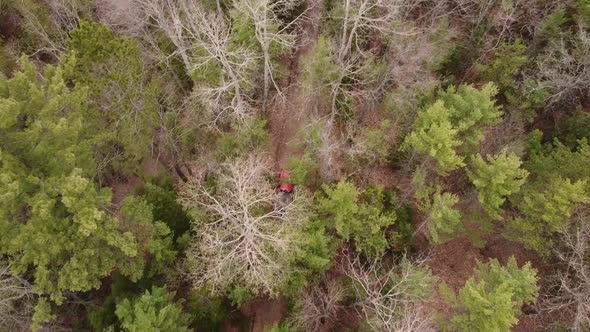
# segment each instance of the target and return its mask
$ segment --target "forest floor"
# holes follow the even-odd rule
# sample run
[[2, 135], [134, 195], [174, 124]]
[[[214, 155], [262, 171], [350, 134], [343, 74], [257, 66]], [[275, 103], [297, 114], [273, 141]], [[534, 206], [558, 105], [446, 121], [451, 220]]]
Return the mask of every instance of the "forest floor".
[[311, 117], [312, 108], [310, 98], [306, 97], [306, 92], [300, 81], [302, 61], [309, 53], [319, 36], [321, 21], [321, 0], [306, 0], [306, 14], [302, 16], [298, 35], [302, 37], [298, 42], [299, 46], [294, 53], [285, 59], [284, 63], [289, 69], [286, 87], [282, 92], [282, 96], [276, 96], [274, 101], [268, 110], [268, 126], [271, 138], [271, 152], [277, 167], [284, 167], [290, 156], [299, 154], [297, 150], [292, 144], [300, 131]]
[[[280, 96], [276, 96], [274, 102], [269, 106], [267, 115], [269, 132], [271, 139], [271, 155], [277, 170], [285, 167], [289, 158], [300, 153], [293, 144], [301, 130], [312, 116], [309, 98], [306, 97], [304, 88], [300, 83], [301, 63], [310, 51], [319, 36], [321, 20], [321, 4], [319, 0], [306, 0], [306, 14], [302, 16], [298, 35], [303, 37], [298, 41], [299, 46], [294, 53], [284, 59], [283, 63], [289, 70], [289, 75], [286, 79], [286, 86]], [[260, 297], [244, 305], [240, 309], [241, 313], [250, 318], [251, 323], [250, 332], [263, 332], [265, 328], [281, 321], [287, 309], [287, 304], [284, 298], [273, 299], [265, 297]], [[225, 330], [228, 332], [236, 330], [234, 326], [226, 324]]]
[[[294, 144], [298, 138], [299, 133], [315, 114], [312, 102], [301, 83], [302, 61], [309, 53], [319, 36], [321, 21], [321, 0], [307, 0], [308, 11], [300, 26], [300, 34], [302, 38], [296, 51], [283, 61], [289, 69], [286, 87], [268, 109], [268, 127], [271, 139], [271, 155], [277, 169], [285, 167], [289, 157], [301, 154]], [[504, 264], [510, 256], [515, 256], [520, 265], [529, 260], [541, 273], [548, 268], [538, 256], [515, 243], [508, 241], [501, 236], [491, 236], [484, 248], [478, 248], [467, 238], [461, 237], [439, 246], [429, 247], [427, 240], [417, 246], [425, 246], [423, 251], [430, 257], [428, 264], [434, 275], [444, 282], [453, 290], [458, 291], [472, 275], [478, 261], [484, 262], [491, 258], [497, 258]], [[287, 309], [285, 299], [258, 298], [241, 307], [240, 312], [251, 319], [250, 332], [262, 332], [265, 328], [281, 321]], [[396, 174], [387, 163], [383, 162], [363, 171], [365, 177], [373, 183], [382, 183], [385, 187], [390, 189], [397, 186], [408, 187], [410, 183], [400, 183], [401, 177]], [[533, 309], [529, 312], [525, 311], [518, 325], [512, 330], [526, 332], [539, 331], [548, 324], [547, 320], [539, 317]], [[434, 312], [445, 312], [450, 309], [439, 295], [428, 305]], [[226, 325], [226, 331], [237, 331], [236, 326]], [[341, 322], [346, 325], [347, 317], [341, 317]]]

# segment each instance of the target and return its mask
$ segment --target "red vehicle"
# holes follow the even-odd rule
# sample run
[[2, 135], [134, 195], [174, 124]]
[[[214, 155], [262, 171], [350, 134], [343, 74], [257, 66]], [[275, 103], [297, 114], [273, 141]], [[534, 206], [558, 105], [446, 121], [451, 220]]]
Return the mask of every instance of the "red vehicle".
[[285, 180], [283, 179], [288, 179], [289, 175], [287, 171], [283, 169], [284, 170], [279, 171], [278, 176], [279, 180], [279, 184], [278, 188], [280, 192], [291, 193], [293, 192], [294, 186], [294, 185], [290, 183], [284, 182]]

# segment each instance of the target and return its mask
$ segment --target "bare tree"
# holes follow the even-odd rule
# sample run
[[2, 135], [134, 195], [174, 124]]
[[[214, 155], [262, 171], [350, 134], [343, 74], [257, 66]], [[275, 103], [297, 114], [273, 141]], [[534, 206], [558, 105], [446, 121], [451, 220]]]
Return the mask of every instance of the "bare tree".
[[197, 1], [185, 0], [137, 0], [139, 5], [143, 8], [146, 22], [153, 22], [157, 28], [161, 29], [176, 47], [176, 51], [166, 57], [178, 55], [189, 73], [205, 71], [212, 71], [217, 72], [219, 81], [212, 84], [200, 84], [197, 88], [197, 92], [218, 115], [229, 111], [240, 119], [245, 118], [251, 110], [249, 103], [251, 101], [246, 92], [253, 87], [253, 81], [251, 75], [258, 61], [259, 56], [252, 50], [232, 43], [230, 21], [220, 12], [211, 12], [202, 7]]
[[583, 212], [578, 211], [574, 219], [575, 225], [571, 231], [564, 234], [560, 242], [560, 247], [556, 253], [558, 258], [563, 264], [563, 266], [556, 275], [551, 278], [551, 286], [545, 298], [543, 305], [544, 309], [549, 311], [564, 310], [573, 310], [572, 331], [579, 332], [590, 330], [590, 215], [588, 211]]
[[302, 292], [295, 305], [294, 314], [292, 321], [293, 325], [303, 331], [320, 331], [328, 329], [336, 322], [338, 313], [344, 308], [343, 302], [346, 295], [345, 289], [339, 280], [331, 279], [309, 287]]
[[128, 36], [133, 36], [138, 38], [147, 36], [141, 32], [145, 29], [145, 23], [141, 18], [142, 9], [135, 0], [95, 0], [96, 17], [101, 23], [107, 25], [113, 30]]
[[367, 323], [375, 331], [384, 331], [415, 332], [435, 331], [432, 325], [431, 318], [421, 304], [428, 299], [431, 292], [432, 277], [428, 271], [423, 268], [424, 260], [411, 261], [403, 256], [399, 263], [388, 267], [380, 260], [373, 260], [364, 264], [359, 256], [351, 258], [347, 256], [344, 263], [344, 273], [353, 281], [352, 286], [358, 300], [356, 307]]
[[[334, 59], [339, 71], [338, 76], [331, 84], [331, 102], [332, 112], [336, 111], [336, 102], [339, 95], [351, 98], [360, 91], [364, 91], [370, 86], [376, 83], [382, 83], [386, 78], [365, 73], [368, 68], [363, 63], [373, 55], [366, 50], [366, 36], [372, 33], [383, 36], [394, 34], [414, 34], [413, 29], [408, 30], [397, 28], [395, 23], [400, 23], [404, 14], [408, 12], [412, 2], [407, 0], [344, 0], [341, 8], [333, 11], [334, 19], [342, 22], [340, 34], [334, 40]], [[345, 77], [353, 82], [344, 84]], [[355, 87], [357, 93], [354, 93], [351, 87]], [[368, 65], [373, 68], [373, 63]]]
[[254, 154], [222, 164], [215, 173], [216, 182], [214, 190], [198, 179], [192, 179], [180, 188], [180, 201], [186, 206], [192, 208], [203, 207], [212, 221], [200, 226], [186, 256], [197, 264], [187, 274], [196, 287], [207, 286], [214, 292], [221, 292], [231, 285], [238, 285], [248, 288], [253, 292], [274, 295], [289, 275], [288, 262], [298, 248], [299, 226], [306, 220], [305, 196], [296, 192], [292, 201], [284, 204], [276, 190], [276, 186], [269, 178], [271, 174], [268, 159], [261, 155]]
[[6, 264], [0, 265], [0, 329], [7, 331], [24, 331], [28, 329], [30, 325], [33, 312], [34, 302], [34, 295], [32, 289], [32, 285], [26, 280], [10, 272], [10, 267]]
[[80, 21], [79, 13], [85, 10], [79, 2], [74, 0], [45, 0], [49, 10], [49, 15], [45, 15], [38, 8], [29, 6], [25, 3], [17, 3], [19, 13], [23, 16], [23, 20], [26, 30], [34, 36], [35, 36], [37, 49], [32, 55], [33, 56], [39, 53], [47, 54], [57, 59], [67, 51], [66, 45], [66, 41], [68, 37], [68, 32], [78, 26]]
[[551, 110], [558, 110], [562, 108], [564, 104], [567, 106], [575, 105], [581, 99], [590, 97], [590, 89], [588, 83], [590, 80], [590, 36], [581, 26], [573, 38], [566, 40], [563, 38], [553, 42], [547, 47], [545, 53], [537, 57], [536, 63], [538, 67], [538, 72], [534, 73], [532, 78], [547, 86], [551, 92], [546, 109]]
[[298, 143], [303, 145], [313, 156], [319, 160], [319, 172], [322, 178], [331, 181], [336, 180], [343, 176], [342, 171], [342, 166], [339, 161], [340, 157], [347, 152], [346, 142], [346, 138], [342, 138], [335, 134], [334, 123], [324, 118], [316, 118], [309, 121], [308, 125], [301, 129], [299, 133], [299, 140], [291, 143]]
[[235, 0], [234, 5], [238, 15], [242, 15], [251, 20], [254, 26], [256, 40], [258, 41], [262, 52], [264, 69], [263, 82], [263, 105], [265, 105], [268, 98], [268, 93], [272, 84], [275, 90], [279, 93], [281, 92], [273, 74], [274, 68], [271, 51], [271, 46], [277, 47], [278, 46], [287, 49], [293, 47], [295, 39], [293, 27], [298, 20], [304, 13], [300, 15], [293, 21], [284, 24], [279, 17], [280, 14], [287, 14], [296, 7], [302, 3], [302, 0]]

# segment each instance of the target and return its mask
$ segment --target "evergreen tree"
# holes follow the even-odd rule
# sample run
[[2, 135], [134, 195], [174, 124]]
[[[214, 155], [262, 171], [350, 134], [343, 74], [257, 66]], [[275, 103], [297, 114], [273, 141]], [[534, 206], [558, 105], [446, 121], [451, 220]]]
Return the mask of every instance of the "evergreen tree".
[[309, 90], [317, 90], [317, 93], [324, 93], [328, 92], [331, 85], [340, 78], [341, 72], [342, 71], [332, 58], [332, 52], [329, 40], [326, 36], [320, 36], [314, 47], [307, 58], [304, 59], [305, 63], [304, 80]]
[[[531, 186], [539, 190], [541, 190], [552, 182], [555, 177], [559, 176], [574, 181], [590, 179], [590, 169], [588, 166], [590, 163], [590, 146], [586, 139], [578, 140], [575, 148], [571, 149], [556, 139], [551, 143], [541, 145], [542, 133], [539, 131], [533, 131], [530, 136], [529, 145], [529, 158], [524, 167], [531, 173], [531, 180], [527, 186]], [[586, 190], [590, 190], [589, 186]]]
[[520, 269], [512, 256], [505, 266], [501, 266], [497, 259], [493, 259], [486, 263], [478, 263], [474, 276], [470, 278], [459, 292], [457, 298], [445, 285], [441, 290], [450, 302], [454, 313], [449, 323], [445, 327], [450, 331], [463, 331], [468, 332], [475, 331], [498, 332], [509, 331], [518, 321], [518, 315], [523, 304], [534, 300], [537, 292], [537, 281], [536, 272], [528, 262]]
[[476, 146], [483, 138], [482, 130], [487, 126], [493, 125], [497, 123], [502, 113], [499, 108], [495, 103], [494, 97], [498, 91], [497, 87], [493, 83], [489, 82], [479, 90], [470, 85], [460, 85], [457, 89], [453, 86], [448, 87], [446, 91], [441, 92], [439, 98], [444, 102], [444, 106], [449, 109], [449, 120], [454, 128], [458, 130], [461, 141], [469, 147]]
[[[130, 231], [122, 231], [118, 222], [107, 210], [111, 203], [110, 189], [98, 188], [90, 178], [96, 171], [91, 147], [100, 139], [84, 126], [83, 115], [86, 110], [87, 89], [77, 86], [72, 89], [67, 87], [63, 77], [64, 67], [49, 67], [45, 70], [43, 82], [38, 79], [33, 65], [24, 58], [21, 62], [22, 70], [11, 79], [0, 80], [0, 180], [3, 190], [0, 206], [0, 251], [8, 256], [14, 273], [22, 274], [32, 269], [34, 277], [34, 292], [47, 297], [57, 304], [62, 304], [64, 291], [86, 291], [99, 286], [102, 279], [119, 266], [126, 275], [139, 276], [144, 262], [133, 257], [138, 257], [140, 246]], [[37, 308], [35, 326], [50, 318], [49, 303], [42, 298]]]
[[145, 69], [138, 43], [134, 40], [117, 35], [107, 27], [98, 23], [93, 23], [82, 20], [79, 27], [69, 32], [70, 38], [67, 42], [70, 56], [76, 57], [75, 65], [67, 71], [67, 78], [74, 83], [90, 87], [88, 97], [90, 101], [91, 110], [87, 110], [86, 127], [93, 130], [103, 130], [111, 133], [99, 152], [99, 158], [112, 159], [118, 170], [128, 172], [137, 171], [142, 159], [149, 153], [154, 129], [158, 123], [158, 105], [159, 83], [157, 79], [151, 79]]
[[505, 201], [507, 196], [518, 192], [528, 176], [528, 172], [520, 167], [522, 163], [518, 157], [513, 153], [509, 154], [504, 150], [499, 155], [494, 158], [487, 156], [487, 163], [479, 154], [474, 157], [472, 161], [472, 170], [468, 172], [468, 176], [479, 192], [478, 197], [481, 205], [492, 218], [500, 219], [502, 210], [501, 207]]
[[518, 39], [513, 42], [500, 44], [494, 52], [492, 59], [488, 62], [484, 64], [481, 64], [476, 67], [479, 72], [479, 77], [484, 81], [494, 82], [501, 90], [513, 89], [515, 85], [514, 82], [514, 77], [527, 62], [529, 58], [525, 55], [526, 47], [521, 40]]
[[411, 147], [417, 151], [423, 153], [427, 153], [437, 161], [439, 174], [444, 175], [453, 170], [464, 165], [462, 157], [458, 156], [454, 149], [462, 144], [458, 137], [459, 130], [453, 127], [450, 117], [451, 113], [449, 109], [445, 107], [444, 102], [440, 100], [429, 107], [420, 111], [414, 124], [414, 130], [406, 138], [404, 144]]
[[530, 174], [529, 180], [524, 184], [520, 194], [513, 199], [513, 203], [519, 210], [521, 215], [508, 222], [505, 235], [509, 239], [523, 243], [526, 247], [537, 251], [544, 255], [549, 254], [554, 244], [552, 240], [554, 234], [566, 232], [570, 226], [570, 217], [578, 206], [590, 202], [590, 170], [587, 166], [590, 162], [590, 147], [585, 139], [579, 140], [576, 149], [571, 149], [564, 145], [556, 139], [551, 143], [541, 144], [542, 133], [537, 130], [530, 134], [528, 151], [529, 159], [525, 165]]
[[125, 299], [117, 304], [115, 312], [120, 321], [124, 331], [135, 332], [158, 332], [162, 331], [177, 332], [189, 331], [188, 326], [188, 315], [182, 313], [182, 309], [181, 305], [173, 302], [174, 293], [166, 293], [165, 288], [153, 287], [151, 291], [147, 290], [144, 294], [137, 298], [131, 300]]
[[455, 194], [445, 192], [445, 193], [436, 192], [432, 198], [432, 203], [429, 209], [428, 221], [428, 227], [430, 236], [433, 242], [437, 244], [443, 243], [453, 238], [463, 227], [461, 220], [461, 212], [453, 207], [454, 205], [458, 203], [459, 199]]
[[318, 209], [320, 216], [333, 220], [337, 233], [346, 241], [353, 239], [358, 250], [370, 256], [380, 256], [389, 245], [385, 232], [385, 228], [393, 224], [396, 218], [394, 213], [389, 211], [385, 207], [385, 197], [383, 188], [379, 187], [368, 188], [360, 193], [353, 183], [341, 181], [332, 187], [324, 186], [325, 195], [318, 198]]
[[413, 126], [413, 131], [405, 138], [404, 147], [411, 147], [418, 152], [429, 154], [437, 161], [439, 175], [445, 175], [449, 172], [465, 165], [462, 157], [458, 155], [457, 150], [469, 151], [476, 147], [483, 137], [483, 128], [496, 123], [501, 115], [499, 107], [495, 105], [494, 97], [497, 92], [496, 86], [492, 83], [488, 83], [479, 90], [469, 85], [462, 85], [457, 88], [451, 86], [445, 91], [441, 91], [437, 101], [419, 112]]
[[553, 245], [552, 236], [556, 233], [564, 233], [570, 227], [570, 218], [576, 207], [583, 203], [590, 203], [590, 196], [586, 189], [587, 181], [580, 180], [573, 182], [569, 179], [558, 177], [552, 179], [543, 190], [537, 190], [530, 187], [523, 190], [522, 197], [518, 199], [516, 205], [523, 215], [508, 222], [506, 232], [506, 237], [514, 241], [521, 242], [528, 248], [536, 250], [544, 255], [549, 254]]

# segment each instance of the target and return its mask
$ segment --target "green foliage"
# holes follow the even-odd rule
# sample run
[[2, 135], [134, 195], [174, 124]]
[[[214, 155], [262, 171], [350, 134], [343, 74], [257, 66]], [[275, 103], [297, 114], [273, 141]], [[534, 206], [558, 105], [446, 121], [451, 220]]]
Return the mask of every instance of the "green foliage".
[[461, 156], [457, 154], [457, 150], [460, 146], [462, 150], [467, 151], [474, 149], [483, 137], [482, 129], [497, 122], [502, 113], [501, 113], [493, 98], [497, 91], [496, 86], [492, 83], [488, 83], [479, 90], [469, 85], [462, 85], [457, 88], [451, 86], [445, 91], [441, 91], [438, 100], [428, 107], [420, 111], [414, 123], [412, 132], [406, 138], [404, 142], [404, 148], [412, 147], [416, 151], [428, 154], [438, 162], [438, 173], [443, 176], [456, 169], [465, 165]]
[[587, 166], [590, 162], [590, 146], [585, 139], [579, 140], [577, 146], [574, 150], [569, 148], [556, 139], [551, 143], [541, 146], [541, 137], [539, 132], [534, 133], [529, 141], [529, 159], [525, 165], [526, 169], [533, 175], [533, 180], [530, 185], [535, 187], [541, 189], [558, 176], [571, 179], [572, 181], [590, 179], [590, 170]]
[[99, 188], [89, 179], [94, 173], [92, 147], [97, 139], [84, 127], [82, 117], [86, 109], [86, 89], [78, 86], [71, 90], [66, 87], [62, 68], [47, 67], [43, 81], [38, 80], [32, 64], [23, 59], [21, 63], [23, 70], [15, 74], [14, 78], [2, 81], [0, 85], [5, 87], [0, 96], [0, 115], [2, 126], [0, 133], [0, 178], [3, 190], [0, 206], [0, 229], [3, 235], [0, 241], [1, 252], [10, 258], [13, 271], [21, 274], [32, 270], [35, 282], [34, 291], [39, 294], [47, 294], [49, 299], [59, 304], [63, 301], [63, 291], [85, 291], [100, 286], [100, 280], [125, 261], [124, 272], [135, 276], [142, 266], [132, 259], [138, 256], [139, 245], [131, 232], [121, 231], [118, 221], [105, 209], [110, 206], [111, 194], [109, 190]]
[[10, 75], [15, 65], [14, 61], [13, 60], [9, 55], [5, 48], [4, 43], [1, 37], [0, 38], [0, 76], [3, 75]]
[[[165, 266], [173, 261], [176, 256], [176, 251], [174, 251], [170, 231], [167, 225], [160, 221], [153, 221], [152, 207], [144, 199], [134, 196], [128, 196], [123, 200], [119, 210], [120, 220], [124, 227], [135, 228], [140, 230], [133, 232], [140, 245], [140, 252], [147, 252], [150, 256], [149, 270], [146, 271], [146, 276], [151, 277], [162, 271]], [[142, 275], [142, 271], [136, 271], [137, 275], [131, 275], [132, 279], [139, 279]], [[139, 257], [138, 265], [143, 263], [143, 257]]]
[[378, 128], [370, 128], [372, 127], [363, 128], [361, 132], [355, 140], [356, 148], [356, 153], [360, 155], [359, 163], [371, 162], [377, 159], [384, 158], [389, 154], [389, 146], [386, 140], [388, 132], [391, 127], [391, 121], [387, 119], [381, 122]]
[[[155, 271], [175, 257], [166, 225], [152, 222], [151, 208], [141, 200], [131, 197], [123, 201], [118, 219], [110, 213], [111, 193], [108, 188], [99, 188], [92, 180], [96, 173], [93, 148], [103, 140], [101, 135], [86, 128], [87, 102], [87, 89], [81, 85], [69, 89], [63, 75], [75, 63], [71, 61], [58, 67], [47, 66], [43, 81], [39, 80], [32, 64], [23, 58], [21, 71], [16, 73], [12, 79], [2, 79], [0, 93], [0, 181], [4, 190], [0, 207], [0, 229], [4, 235], [0, 240], [1, 253], [9, 257], [13, 271], [20, 274], [31, 272], [34, 277], [34, 292], [59, 305], [63, 300], [63, 293], [67, 291], [87, 291], [100, 286], [101, 280], [116, 269], [136, 282], [143, 275], [145, 251], [152, 256], [151, 270]], [[41, 311], [35, 315], [35, 326], [50, 318], [50, 314]], [[47, 312], [51, 305], [42, 303], [37, 307]]]
[[165, 223], [172, 233], [176, 249], [180, 248], [179, 247], [178, 239], [189, 231], [192, 221], [185, 208], [178, 202], [176, 193], [173, 187], [160, 186], [152, 183], [147, 183], [140, 192], [142, 197], [151, 207], [151, 211], [153, 215], [153, 219]]
[[560, 7], [555, 9], [552, 13], [545, 17], [541, 23], [537, 32], [538, 36], [547, 39], [551, 39], [556, 38], [560, 35], [562, 25], [563, 25], [569, 21], [568, 16], [564, 7]]
[[327, 233], [327, 222], [314, 221], [309, 224], [302, 233], [298, 240], [302, 242], [301, 250], [294, 259], [294, 265], [302, 268], [299, 272], [300, 276], [294, 276], [291, 281], [293, 285], [290, 287], [299, 290], [299, 287], [293, 287], [295, 284], [304, 285], [307, 280], [296, 280], [311, 276], [315, 274], [323, 274], [329, 267], [333, 256], [335, 256], [338, 243], [334, 238]]
[[57, 317], [53, 313], [52, 315], [52, 310], [50, 302], [44, 297], [40, 297], [35, 307], [33, 316], [32, 317], [32, 323], [31, 327], [33, 331], [37, 331], [37, 330], [41, 329], [43, 324], [51, 321]]
[[556, 139], [551, 143], [542, 144], [542, 133], [536, 129], [529, 135], [528, 149], [529, 159], [524, 166], [530, 172], [529, 181], [522, 187], [521, 194], [513, 199], [513, 203], [519, 210], [521, 215], [508, 222], [505, 235], [509, 239], [523, 243], [528, 248], [533, 249], [544, 255], [549, 254], [554, 244], [552, 240], [554, 234], [566, 232], [570, 225], [570, 216], [578, 205], [590, 202], [590, 170], [587, 166], [590, 162], [590, 147], [585, 139], [578, 141], [578, 146], [574, 149], [569, 148]]
[[590, 138], [590, 113], [578, 109], [574, 114], [560, 121], [557, 125], [557, 130], [556, 137], [565, 145], [571, 149], [575, 148], [578, 144], [578, 140], [584, 139], [589, 140]]
[[449, 86], [446, 91], [441, 92], [439, 98], [444, 102], [444, 106], [449, 109], [449, 119], [453, 126], [459, 131], [461, 140], [469, 146], [476, 146], [483, 138], [482, 129], [488, 126], [496, 124], [502, 114], [500, 107], [495, 104], [494, 96], [497, 94], [498, 90], [495, 84], [490, 82], [482, 86], [479, 90], [470, 85], [460, 85], [457, 89], [453, 86]]
[[228, 318], [229, 314], [227, 306], [222, 298], [209, 296], [203, 291], [192, 290], [189, 295], [185, 306], [186, 306], [191, 317], [191, 326], [196, 328], [197, 330], [210, 331], [219, 331], [222, 327], [224, 321]]
[[453, 207], [458, 203], [459, 199], [455, 194], [445, 192], [445, 193], [436, 192], [433, 196], [428, 217], [428, 226], [430, 237], [435, 244], [443, 243], [455, 237], [459, 231], [463, 230], [463, 225], [461, 221], [461, 212]]
[[575, 8], [576, 12], [574, 15], [574, 18], [578, 24], [582, 25], [587, 27], [590, 26], [590, 1], [586, 0], [578, 0], [574, 3], [573, 7]]
[[511, 240], [523, 243], [525, 247], [535, 250], [544, 255], [548, 255], [553, 245], [552, 236], [556, 233], [564, 233], [570, 226], [569, 219], [577, 205], [583, 203], [590, 203], [590, 196], [587, 190], [587, 181], [579, 180], [573, 183], [570, 179], [554, 178], [543, 189], [525, 188], [521, 197], [516, 204], [522, 215], [507, 223], [506, 237]]
[[88, 320], [93, 331], [102, 332], [114, 328], [118, 331], [120, 328], [120, 323], [115, 313], [117, 303], [122, 302], [124, 299], [133, 297], [144, 291], [139, 284], [133, 282], [119, 273], [115, 272], [111, 277], [110, 292], [108, 296], [100, 306], [90, 306], [88, 313]]
[[413, 235], [413, 212], [412, 207], [407, 203], [402, 204], [398, 204], [395, 208], [396, 222], [396, 231], [399, 235], [400, 244], [400, 249], [409, 246], [411, 242]]
[[321, 88], [319, 94], [329, 92], [327, 89], [330, 84], [338, 80], [341, 74], [341, 70], [331, 57], [331, 47], [328, 38], [324, 36], [320, 36], [314, 47], [305, 60], [304, 58], [303, 67], [305, 70], [303, 74], [303, 80], [309, 89], [314, 90], [319, 87]]
[[526, 46], [518, 39], [511, 43], [503, 43], [499, 45], [490, 61], [484, 64], [479, 64], [476, 68], [479, 73], [480, 80], [494, 82], [500, 90], [504, 91], [513, 88], [515, 84], [514, 77], [527, 62], [528, 58], [525, 54]]
[[[274, 18], [275, 13], [270, 12], [270, 9], [260, 7], [253, 9], [247, 9], [247, 11], [255, 11], [260, 18], [266, 16], [264, 22], [258, 22], [259, 26], [257, 27], [253, 19], [243, 13], [244, 9], [237, 9], [229, 11], [232, 19], [232, 29], [231, 34], [233, 47], [240, 47], [248, 49], [255, 49], [262, 55], [266, 49], [270, 57], [274, 80], [278, 81], [287, 76], [288, 70], [280, 60], [280, 57], [288, 51], [288, 46], [274, 38], [267, 40], [263, 40], [270, 35], [283, 35], [279, 38], [289, 38], [281, 29], [279, 20]], [[247, 4], [233, 3], [235, 7], [244, 6], [252, 6]], [[276, 8], [275, 6], [274, 11], [281, 11], [285, 8]]]
[[412, 180], [412, 185], [415, 190], [414, 196], [418, 204], [418, 206], [421, 210], [426, 211], [430, 209], [431, 203], [431, 197], [434, 193], [437, 190], [428, 184], [427, 175], [425, 170], [419, 167], [414, 173]]
[[444, 175], [453, 170], [464, 165], [462, 157], [458, 156], [454, 149], [461, 145], [461, 143], [457, 136], [459, 131], [453, 127], [450, 119], [451, 115], [449, 109], [445, 107], [443, 100], [439, 100], [426, 109], [420, 111], [414, 124], [414, 129], [405, 139], [404, 145], [412, 148], [419, 152], [428, 154], [438, 161], [438, 170], [439, 174]]
[[107, 27], [97, 23], [91, 23], [83, 20], [78, 28], [71, 31], [67, 44], [70, 56], [76, 59], [74, 66], [67, 71], [68, 77], [76, 84], [82, 84], [89, 87], [89, 98], [93, 107], [92, 117], [88, 117], [87, 128], [112, 132], [107, 143], [101, 146], [99, 158], [109, 159], [108, 155], [122, 155], [114, 160], [115, 167], [119, 170], [127, 172], [137, 172], [141, 161], [150, 151], [150, 143], [152, 139], [152, 133], [159, 120], [157, 111], [158, 105], [159, 83], [157, 79], [150, 79], [144, 69], [143, 57], [136, 41], [116, 35]]
[[297, 331], [297, 330], [289, 326], [290, 325], [286, 323], [282, 323], [280, 324], [275, 324], [268, 328], [265, 327], [264, 332], [293, 332]]
[[332, 220], [337, 233], [346, 241], [353, 239], [358, 250], [372, 257], [379, 257], [389, 245], [384, 229], [393, 224], [395, 220], [395, 214], [385, 208], [385, 195], [382, 187], [371, 187], [361, 192], [351, 182], [341, 181], [332, 187], [323, 186], [324, 195], [319, 197], [317, 201], [317, 207], [321, 216]]
[[314, 157], [311, 152], [305, 151], [302, 156], [293, 156], [288, 159], [286, 167], [289, 173], [289, 177], [288, 181], [293, 184], [300, 185], [310, 184], [313, 179], [313, 173], [318, 167], [318, 161]]
[[507, 196], [517, 193], [526, 180], [528, 172], [520, 167], [522, 163], [518, 157], [513, 153], [509, 154], [504, 150], [496, 157], [487, 156], [487, 163], [478, 153], [472, 160], [471, 170], [468, 171], [468, 175], [473, 184], [478, 190], [478, 198], [482, 206], [491, 217], [497, 219], [501, 218], [502, 211], [501, 207], [505, 201]]
[[269, 137], [266, 128], [267, 123], [265, 119], [261, 117], [252, 117], [239, 126], [236, 130], [224, 133], [220, 136], [217, 142], [217, 149], [220, 158], [224, 159], [238, 156], [261, 147], [268, 143]]
[[227, 295], [228, 298], [234, 306], [238, 307], [252, 299], [255, 296], [250, 289], [245, 287], [239, 286], [233, 286], [229, 291]]
[[182, 306], [173, 302], [174, 293], [166, 293], [165, 288], [153, 287], [151, 292], [146, 290], [144, 294], [137, 298], [131, 299], [125, 299], [116, 305], [116, 314], [120, 321], [124, 331], [135, 332], [152, 332], [165, 331], [176, 332], [189, 331], [187, 326], [189, 318], [188, 315], [182, 313]]
[[346, 181], [341, 181], [331, 188], [325, 185], [324, 186], [325, 197], [320, 197], [318, 201], [318, 208], [321, 213], [331, 215], [337, 232], [346, 240], [348, 240], [353, 232], [351, 224], [355, 221], [353, 217], [358, 211], [357, 201], [358, 191], [354, 184]]
[[[470, 278], [459, 292], [458, 297], [450, 300], [454, 313], [449, 323], [445, 327], [450, 331], [483, 331], [496, 332], [509, 331], [518, 321], [518, 315], [523, 304], [534, 300], [537, 292], [536, 279], [536, 272], [528, 263], [519, 269], [514, 257], [510, 257], [506, 266], [502, 266], [495, 258], [486, 263], [478, 263], [474, 276]], [[447, 297], [452, 295], [450, 290], [442, 288]]]

